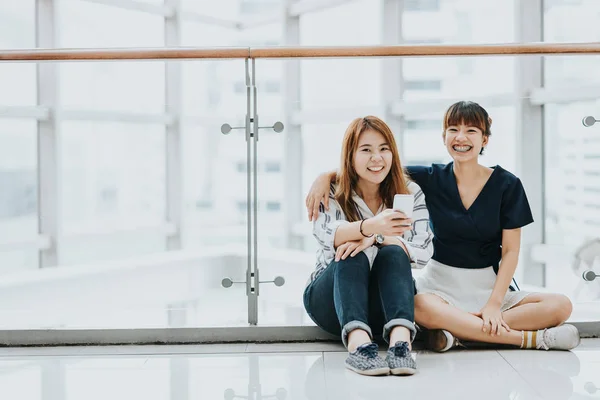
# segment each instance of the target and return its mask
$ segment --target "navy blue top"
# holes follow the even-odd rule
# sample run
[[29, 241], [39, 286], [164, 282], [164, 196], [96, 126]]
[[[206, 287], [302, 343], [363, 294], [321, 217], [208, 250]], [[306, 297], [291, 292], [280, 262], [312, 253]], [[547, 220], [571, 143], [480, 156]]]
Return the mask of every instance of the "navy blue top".
[[467, 211], [461, 200], [451, 161], [448, 165], [434, 164], [430, 167], [420, 166], [410, 166], [406, 168], [409, 175], [423, 190], [430, 217], [430, 222], [434, 236], [434, 260], [450, 266], [464, 268], [485, 268], [491, 266], [497, 269], [501, 259], [502, 230], [519, 228], [534, 222], [525, 191], [519, 178], [499, 166], [494, 167], [491, 175], [478, 196]]

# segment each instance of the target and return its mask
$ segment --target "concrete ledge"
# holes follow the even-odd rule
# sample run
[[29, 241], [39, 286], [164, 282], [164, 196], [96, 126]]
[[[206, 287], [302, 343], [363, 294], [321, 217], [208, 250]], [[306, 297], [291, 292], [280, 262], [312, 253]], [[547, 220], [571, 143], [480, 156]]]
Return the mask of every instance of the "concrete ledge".
[[25, 346], [55, 346], [78, 345], [111, 345], [152, 344], [196, 344], [219, 343], [252, 343], [322, 341], [334, 341], [340, 339], [326, 333], [316, 326], [264, 327], [249, 327], [209, 328], [175, 328], [153, 329], [108, 329], [86, 330], [61, 330], [57, 329], [43, 330], [0, 330], [0, 346], [10, 347]]
[[[249, 327], [207, 328], [175, 328], [153, 329], [108, 329], [86, 330], [0, 330], [0, 346], [8, 347], [31, 346], [63, 346], [126, 345], [172, 344], [206, 344], [229, 343], [266, 343], [340, 341], [338, 337], [327, 334], [319, 328], [314, 326], [265, 326]], [[579, 330], [582, 338], [600, 338], [600, 321], [593, 322], [572, 322]]]

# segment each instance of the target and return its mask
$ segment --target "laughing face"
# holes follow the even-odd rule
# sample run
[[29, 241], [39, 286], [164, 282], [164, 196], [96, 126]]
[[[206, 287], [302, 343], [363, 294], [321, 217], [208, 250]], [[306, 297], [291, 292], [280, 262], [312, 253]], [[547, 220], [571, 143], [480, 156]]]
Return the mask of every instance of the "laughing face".
[[384, 180], [389, 173], [392, 165], [393, 156], [390, 145], [385, 139], [382, 134], [371, 129], [367, 129], [360, 136], [358, 143], [357, 149], [354, 155], [354, 168], [360, 180], [364, 181], [364, 183], [379, 184]]
[[485, 136], [480, 128], [467, 125], [461, 124], [459, 125], [452, 125], [448, 126], [443, 135], [445, 145], [453, 160], [457, 162], [462, 162], [476, 160], [481, 151], [487, 144], [488, 138]]

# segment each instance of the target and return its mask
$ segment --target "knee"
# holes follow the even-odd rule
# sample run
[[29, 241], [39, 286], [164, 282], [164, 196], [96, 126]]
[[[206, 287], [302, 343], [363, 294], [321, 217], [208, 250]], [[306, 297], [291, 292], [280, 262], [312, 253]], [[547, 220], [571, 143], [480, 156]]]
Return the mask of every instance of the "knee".
[[365, 253], [361, 251], [361, 252], [357, 254], [353, 257], [349, 256], [345, 259], [341, 259], [335, 263], [339, 265], [345, 266], [349, 265], [364, 264], [369, 265], [369, 261]]
[[333, 265], [338, 271], [341, 270], [350, 269], [357, 270], [355, 269], [365, 268], [370, 269], [370, 264], [365, 252], [361, 252], [353, 257], [349, 256], [345, 260], [340, 259], [339, 261], [334, 261]]
[[402, 247], [394, 245], [390, 245], [380, 248], [377, 255], [377, 259], [381, 259], [390, 260], [391, 264], [411, 269], [410, 260], [408, 256]]
[[439, 329], [438, 324], [440, 319], [438, 313], [438, 307], [435, 306], [439, 304], [439, 301], [433, 301], [428, 295], [424, 294], [417, 294], [414, 299], [415, 313], [415, 321], [420, 325], [428, 329]]
[[567, 296], [560, 294], [555, 294], [552, 298], [549, 304], [552, 308], [551, 314], [553, 315], [555, 319], [553, 322], [557, 325], [561, 324], [568, 320], [571, 315], [573, 310], [573, 306], [571, 300]]

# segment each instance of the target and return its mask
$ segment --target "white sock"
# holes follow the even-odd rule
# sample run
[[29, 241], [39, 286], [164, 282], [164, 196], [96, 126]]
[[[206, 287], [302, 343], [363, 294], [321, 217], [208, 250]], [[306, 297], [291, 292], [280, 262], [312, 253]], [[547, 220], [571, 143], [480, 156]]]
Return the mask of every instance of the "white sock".
[[544, 338], [544, 334], [545, 330], [539, 330], [535, 331], [522, 331], [522, 338], [521, 349], [537, 349], [539, 345], [543, 342]]

